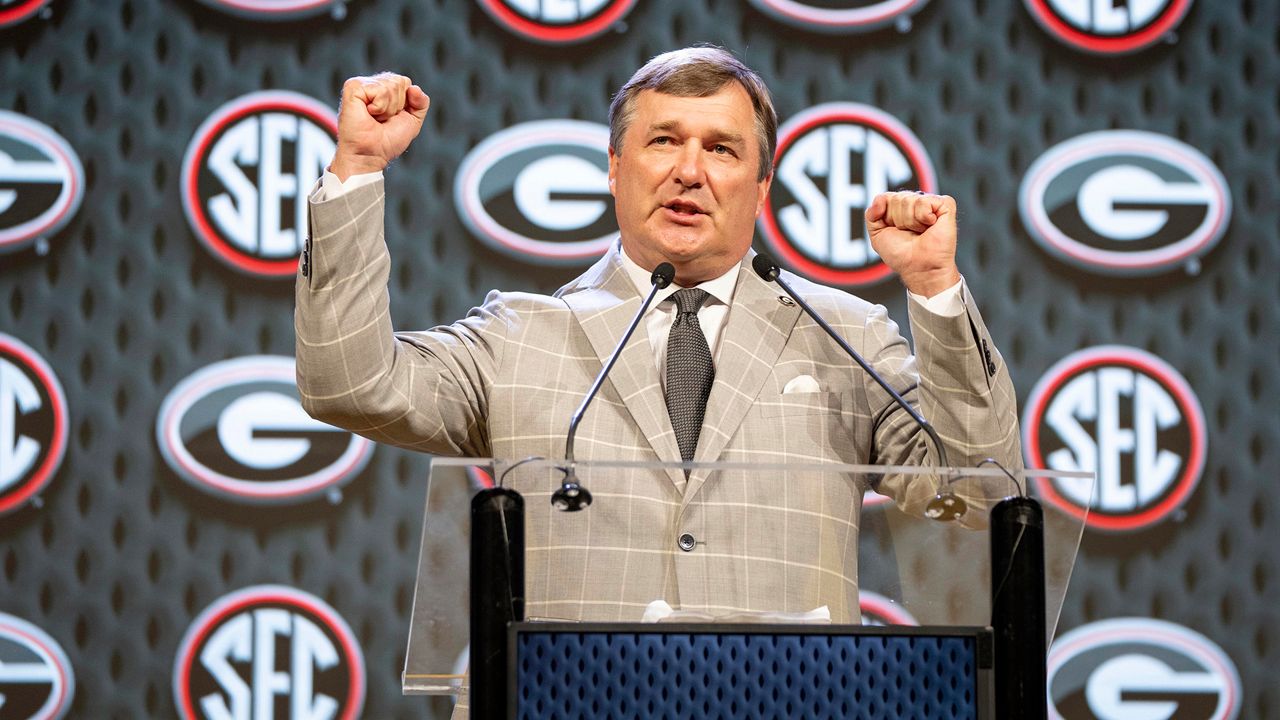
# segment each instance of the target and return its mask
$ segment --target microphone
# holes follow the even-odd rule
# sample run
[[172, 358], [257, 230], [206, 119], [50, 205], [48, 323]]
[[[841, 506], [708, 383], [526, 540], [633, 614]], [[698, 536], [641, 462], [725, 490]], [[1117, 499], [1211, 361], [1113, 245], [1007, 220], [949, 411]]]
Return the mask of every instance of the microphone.
[[624, 333], [618, 345], [604, 366], [571, 419], [566, 440], [564, 478], [561, 487], [553, 493], [550, 504], [562, 511], [580, 511], [592, 503], [591, 493], [578, 482], [575, 469], [574, 444], [577, 430], [586, 409], [597, 393], [658, 291], [669, 286], [675, 276], [675, 269], [671, 263], [663, 262], [655, 268], [650, 278], [652, 287], [639, 310]]
[[[878, 372], [874, 369], [803, 299], [786, 283], [780, 278], [780, 267], [769, 257], [761, 252], [752, 259], [752, 268], [764, 281], [777, 283], [868, 375], [874, 379], [932, 440], [943, 468], [948, 466], [946, 450], [932, 426], [892, 388]], [[957, 496], [948, 488], [942, 488], [926, 508], [925, 515], [933, 520], [955, 520], [966, 514], [967, 506], [964, 500]]]

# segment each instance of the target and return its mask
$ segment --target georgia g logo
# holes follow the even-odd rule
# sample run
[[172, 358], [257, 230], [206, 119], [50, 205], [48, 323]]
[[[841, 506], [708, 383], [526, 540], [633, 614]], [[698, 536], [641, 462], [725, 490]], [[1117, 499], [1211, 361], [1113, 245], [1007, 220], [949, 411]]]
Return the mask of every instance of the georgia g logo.
[[562, 45], [582, 42], [601, 35], [625, 17], [637, 0], [476, 0], [492, 19], [507, 30], [523, 38], [548, 45]]
[[350, 627], [334, 609], [315, 596], [290, 587], [264, 584], [239, 590], [219, 599], [200, 614], [187, 631], [177, 653], [173, 678], [173, 691], [178, 714], [182, 719], [251, 720], [276, 717], [297, 720], [351, 720], [360, 717], [367, 685], [362, 654]]
[[187, 148], [181, 175], [183, 208], [196, 237], [221, 261], [241, 272], [268, 278], [293, 277], [307, 228], [307, 192], [322, 174], [336, 147], [337, 120], [333, 109], [301, 94], [283, 91], [264, 91], [247, 94], [220, 107], [197, 131]]
[[0, 109], [0, 254], [19, 250], [60, 230], [75, 214], [84, 196], [85, 178], [80, 161], [68, 143], [50, 128], [25, 116]]
[[69, 427], [67, 399], [60, 383], [51, 369], [35, 351], [14, 337], [0, 333], [0, 515], [18, 508], [40, 492], [50, 481], [59, 468], [66, 450]]
[[1195, 273], [1199, 257], [1216, 245], [1228, 226], [1232, 201], [1224, 176], [1201, 152], [1168, 136], [1139, 131], [1102, 131], [1082, 135], [1053, 147], [1034, 162], [1024, 178], [1019, 192], [1019, 210], [1030, 236], [1056, 257], [1089, 270], [1116, 275], [1153, 274], [1186, 264]]
[[1147, 48], [1165, 37], [1177, 27], [1190, 9], [1193, 0], [1146, 0], [1142, 2], [1121, 2], [1090, 0], [1024, 0], [1029, 12], [1046, 31], [1060, 41], [1075, 48], [1096, 54], [1113, 55], [1131, 53]]
[[61, 646], [43, 630], [20, 618], [0, 612], [0, 718], [13, 718], [17, 720], [55, 720], [65, 716], [72, 703], [75, 690], [75, 680], [72, 666]]
[[1234, 720], [1240, 713], [1241, 683], [1237, 669], [1227, 655], [1215, 644], [1199, 633], [1166, 621], [1135, 617], [1110, 619], [1081, 626], [1055, 639], [1048, 656], [1047, 672], [1050, 718], [1057, 720], [1129, 720], [1135, 718], [1159, 718], [1209, 720]]
[[1027, 400], [1022, 424], [1023, 442], [1029, 468], [1096, 472], [1096, 484], [1090, 497], [1089, 483], [1071, 479], [1036, 480], [1038, 492], [1046, 501], [1079, 518], [1088, 509], [1086, 525], [1100, 530], [1123, 531], [1142, 529], [1161, 521], [1184, 504], [1199, 483], [1207, 454], [1206, 425], [1201, 405], [1184, 378], [1164, 361], [1135, 347], [1101, 346], [1075, 352], [1057, 363], [1040, 379]]
[[826, 33], [849, 33], [874, 30], [895, 22], [901, 23], [925, 6], [929, 0], [750, 0], [756, 7], [779, 20], [799, 28]]
[[228, 499], [258, 503], [300, 502], [330, 492], [351, 480], [365, 467], [373, 451], [373, 442], [310, 418], [300, 404], [296, 386], [294, 359], [282, 356], [250, 356], [215, 363], [182, 380], [163, 401], [157, 421], [157, 441], [164, 459], [179, 476], [199, 489]]
[[774, 182], [758, 224], [766, 245], [773, 254], [802, 275], [825, 284], [845, 287], [870, 285], [886, 278], [892, 273], [871, 247], [862, 215], [871, 200], [880, 192], [902, 190], [937, 191], [935, 172], [921, 141], [906, 126], [877, 108], [853, 103], [834, 103], [815, 106], [790, 119], [779, 129]]
[[544, 264], [559, 265], [592, 261], [604, 253], [618, 233], [608, 181], [608, 128], [601, 124], [572, 120], [550, 120], [516, 124], [485, 139], [464, 157], [457, 172], [454, 193], [457, 212], [472, 233], [488, 246], [521, 260]]

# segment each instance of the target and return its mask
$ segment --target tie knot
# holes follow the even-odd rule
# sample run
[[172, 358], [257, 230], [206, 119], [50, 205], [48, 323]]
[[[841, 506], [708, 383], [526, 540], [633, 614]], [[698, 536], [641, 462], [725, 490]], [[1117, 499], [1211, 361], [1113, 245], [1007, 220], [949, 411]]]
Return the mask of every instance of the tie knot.
[[690, 288], [677, 291], [672, 296], [677, 305], [678, 311], [681, 315], [692, 313], [696, 314], [700, 308], [708, 298], [709, 294], [703, 290], [695, 288]]

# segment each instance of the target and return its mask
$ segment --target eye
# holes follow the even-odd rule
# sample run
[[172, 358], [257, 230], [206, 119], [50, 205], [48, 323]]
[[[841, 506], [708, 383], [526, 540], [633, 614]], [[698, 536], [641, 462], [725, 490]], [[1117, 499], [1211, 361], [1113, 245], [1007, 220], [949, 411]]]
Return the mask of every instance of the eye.
[[651, 140], [651, 144], [660, 145], [666, 145], [670, 143], [671, 138], [664, 136], [659, 136]]
[[721, 155], [732, 155], [734, 150], [722, 144], [718, 144], [712, 147], [712, 152]]

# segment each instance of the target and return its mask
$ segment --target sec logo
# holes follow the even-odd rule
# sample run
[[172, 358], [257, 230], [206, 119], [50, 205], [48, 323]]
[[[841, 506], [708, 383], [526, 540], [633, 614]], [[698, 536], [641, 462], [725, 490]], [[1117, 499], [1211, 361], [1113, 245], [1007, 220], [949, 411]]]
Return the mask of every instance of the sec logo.
[[334, 110], [311, 98], [287, 91], [265, 91], [248, 94], [220, 107], [201, 125], [188, 146], [181, 173], [183, 209], [194, 233], [213, 255], [229, 266], [244, 273], [269, 278], [293, 277], [305, 237], [308, 205], [305, 197], [332, 157], [336, 147], [337, 122]]
[[12, 511], [29, 501], [47, 485], [60, 467], [66, 450], [69, 428], [67, 399], [60, 383], [48, 364], [31, 348], [14, 337], [0, 333], [0, 515]]
[[1145, 0], [1141, 2], [1114, 2], [1110, 0], [1024, 0], [1025, 5], [1038, 23], [1050, 34], [1063, 43], [1081, 50], [1101, 55], [1117, 55], [1135, 52], [1148, 47], [1168, 36], [1181, 22], [1191, 7], [1192, 0]]
[[1047, 658], [1047, 681], [1051, 718], [1058, 720], [1133, 720], [1151, 718], [1202, 718], [1208, 720], [1234, 720], [1240, 713], [1241, 685], [1238, 671], [1228, 656], [1206, 637], [1182, 626], [1160, 620], [1133, 617], [1104, 620], [1076, 628], [1055, 640]]
[[250, 356], [214, 363], [180, 382], [163, 401], [156, 425], [157, 443], [166, 462], [184, 480], [201, 490], [227, 499], [257, 503], [298, 502], [329, 493], [357, 476], [372, 456], [373, 442], [310, 418], [300, 404], [296, 387], [294, 359], [280, 356]]
[[523, 38], [548, 45], [561, 45], [582, 42], [601, 35], [625, 17], [637, 0], [478, 0], [479, 4], [492, 19], [507, 30]]
[[872, 30], [896, 23], [902, 24], [927, 4], [928, 0], [811, 0], [806, 2], [798, 0], [751, 0], [752, 4], [774, 18], [799, 28], [827, 33], [848, 33]]
[[186, 632], [177, 652], [173, 680], [173, 692], [178, 713], [183, 719], [256, 720], [263, 718], [318, 718], [351, 720], [360, 716], [367, 687], [362, 653], [348, 624], [333, 608], [315, 596], [290, 587], [262, 584], [237, 591], [220, 598], [199, 615]]
[[1192, 147], [1166, 136], [1140, 131], [1102, 131], [1079, 136], [1054, 147], [1035, 161], [1025, 176], [1019, 192], [1019, 210], [1029, 235], [1053, 255], [1085, 269], [1113, 275], [1147, 275], [1186, 265], [1195, 272], [1199, 258], [1217, 244], [1228, 226], [1232, 201], [1225, 178], [1209, 159]]
[[937, 191], [935, 172], [921, 141], [905, 126], [879, 109], [855, 103], [832, 103], [813, 107], [790, 119], [779, 129], [774, 181], [758, 224], [768, 250], [800, 274], [825, 284], [845, 287], [870, 285], [886, 278], [892, 273], [875, 252], [867, 236], [863, 214], [870, 201], [880, 192], [902, 190]]
[[1046, 372], [1027, 399], [1022, 423], [1023, 443], [1029, 467], [1096, 473], [1096, 486], [1075, 479], [1036, 480], [1040, 497], [1076, 517], [1084, 517], [1088, 526], [1101, 530], [1124, 531], [1141, 529], [1158, 523], [1183, 505], [1199, 483], [1207, 452], [1206, 424], [1201, 405], [1185, 379], [1164, 361], [1135, 347], [1099, 346], [1070, 354]]
[[67, 142], [50, 128], [25, 116], [0, 109], [0, 254], [19, 250], [55, 233], [67, 224], [76, 213], [84, 196], [85, 180], [80, 160]]
[[267, 21], [288, 20], [320, 14], [328, 10], [336, 19], [345, 16], [345, 0], [199, 0], [205, 5], [242, 17]]
[[476, 237], [490, 247], [521, 260], [550, 265], [581, 263], [596, 259], [606, 251], [618, 232], [608, 181], [608, 128], [601, 124], [571, 120], [552, 120], [518, 124], [488, 137], [467, 154], [460, 165], [455, 180], [455, 204], [462, 220]]
[[28, 720], [55, 720], [65, 716], [72, 703], [75, 691], [75, 678], [70, 661], [59, 644], [40, 628], [20, 618], [0, 612], [0, 717]]

